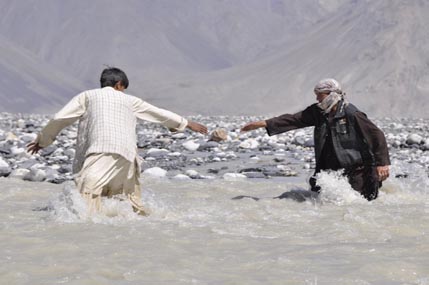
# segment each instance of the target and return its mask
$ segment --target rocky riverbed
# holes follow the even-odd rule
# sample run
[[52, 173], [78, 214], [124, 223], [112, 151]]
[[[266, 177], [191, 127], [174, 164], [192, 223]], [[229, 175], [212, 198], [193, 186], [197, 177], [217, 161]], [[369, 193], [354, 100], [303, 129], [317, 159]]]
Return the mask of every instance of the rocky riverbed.
[[[143, 159], [142, 168], [143, 175], [162, 177], [169, 179], [216, 179], [235, 180], [258, 179], [275, 179], [285, 177], [309, 177], [313, 171], [315, 165], [312, 132], [312, 128], [291, 131], [277, 136], [269, 137], [263, 129], [247, 133], [240, 133], [239, 130], [245, 123], [263, 118], [250, 116], [230, 117], [221, 116], [213, 117], [196, 116], [189, 119], [206, 124], [210, 132], [219, 129], [226, 130], [227, 138], [223, 142], [210, 141], [210, 135], [206, 136], [194, 132], [173, 133], [159, 125], [143, 122], [137, 126], [138, 147], [139, 153]], [[0, 113], [0, 176], [16, 178], [31, 181], [45, 181], [58, 184], [73, 179], [72, 162], [75, 152], [75, 143], [77, 135], [77, 125], [75, 124], [65, 129], [59, 134], [55, 143], [44, 149], [38, 155], [31, 155], [26, 152], [26, 145], [35, 139], [38, 131], [48, 122], [50, 116], [46, 115]], [[425, 169], [427, 174], [429, 167], [429, 119], [400, 119], [384, 118], [374, 121], [386, 134], [392, 161], [409, 162]], [[408, 169], [396, 171], [395, 176], [406, 178]]]

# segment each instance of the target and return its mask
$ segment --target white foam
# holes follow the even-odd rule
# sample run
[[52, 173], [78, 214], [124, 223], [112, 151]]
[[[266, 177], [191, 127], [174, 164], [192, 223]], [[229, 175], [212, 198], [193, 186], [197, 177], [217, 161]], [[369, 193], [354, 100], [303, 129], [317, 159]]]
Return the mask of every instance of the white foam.
[[56, 197], [51, 200], [48, 208], [51, 210], [51, 217], [56, 221], [62, 223], [79, 223], [90, 222], [102, 224], [122, 224], [128, 221], [136, 220], [141, 218], [133, 211], [128, 200], [112, 199], [102, 198], [102, 212], [98, 213], [90, 213], [86, 202], [78, 192], [74, 184], [70, 182], [65, 184], [62, 192]]
[[351, 187], [346, 177], [344, 176], [342, 171], [323, 171], [317, 174], [317, 183], [322, 189], [322, 190], [319, 196], [321, 203], [332, 203], [338, 205], [345, 205], [355, 203], [365, 203], [367, 200]]

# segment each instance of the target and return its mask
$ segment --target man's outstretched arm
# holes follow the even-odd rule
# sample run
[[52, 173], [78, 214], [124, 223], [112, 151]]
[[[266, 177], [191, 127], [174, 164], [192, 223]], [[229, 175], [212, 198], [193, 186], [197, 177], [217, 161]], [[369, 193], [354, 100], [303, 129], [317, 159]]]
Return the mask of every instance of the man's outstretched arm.
[[86, 98], [84, 93], [81, 93], [73, 98], [72, 100], [57, 113], [54, 116], [48, 123], [40, 132], [35, 140], [27, 145], [27, 150], [30, 154], [34, 154], [43, 148], [48, 146], [53, 142], [60, 131], [64, 128], [74, 123], [86, 110], [85, 103]]
[[203, 125], [195, 122], [189, 121], [179, 115], [167, 110], [160, 108], [154, 106], [140, 99], [136, 98], [136, 100], [134, 103], [134, 111], [137, 117], [142, 120], [161, 124], [173, 131], [182, 131], [186, 128], [189, 128], [190, 130], [204, 134], [207, 134], [207, 128]]
[[257, 121], [248, 123], [241, 128], [240, 131], [243, 132], [251, 131], [257, 129], [262, 128], [266, 128], [267, 126], [267, 124], [265, 120], [260, 120], [262, 121]]

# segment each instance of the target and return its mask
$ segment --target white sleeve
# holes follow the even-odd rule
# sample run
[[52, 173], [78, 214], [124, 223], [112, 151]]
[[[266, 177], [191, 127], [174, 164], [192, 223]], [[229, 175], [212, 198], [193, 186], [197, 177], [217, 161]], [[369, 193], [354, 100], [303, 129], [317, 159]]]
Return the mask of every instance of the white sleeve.
[[136, 98], [134, 102], [134, 111], [138, 119], [161, 124], [174, 131], [182, 131], [187, 127], [188, 121], [184, 118], [179, 115], [167, 110], [156, 107], [138, 98]]
[[60, 131], [64, 128], [72, 124], [76, 121], [85, 113], [86, 107], [85, 100], [86, 102], [86, 97], [85, 93], [81, 93], [76, 96], [68, 103], [58, 112], [54, 116], [48, 123], [41, 131], [38, 135], [36, 141], [41, 147], [45, 147], [49, 145], [53, 142]]

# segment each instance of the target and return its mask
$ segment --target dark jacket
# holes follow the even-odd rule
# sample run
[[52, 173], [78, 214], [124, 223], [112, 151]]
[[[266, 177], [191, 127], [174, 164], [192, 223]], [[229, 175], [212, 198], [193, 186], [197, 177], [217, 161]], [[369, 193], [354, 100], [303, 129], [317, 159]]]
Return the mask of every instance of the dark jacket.
[[342, 100], [338, 105], [335, 115], [328, 118], [315, 103], [304, 110], [295, 114], [287, 114], [267, 120], [267, 131], [270, 136], [291, 130], [305, 127], [314, 126], [314, 134], [316, 161], [316, 172], [323, 169], [351, 168], [366, 165], [372, 165], [376, 166], [389, 165], [390, 161], [386, 141], [383, 132], [370, 121], [365, 114], [359, 111], [353, 104], [345, 104]]

